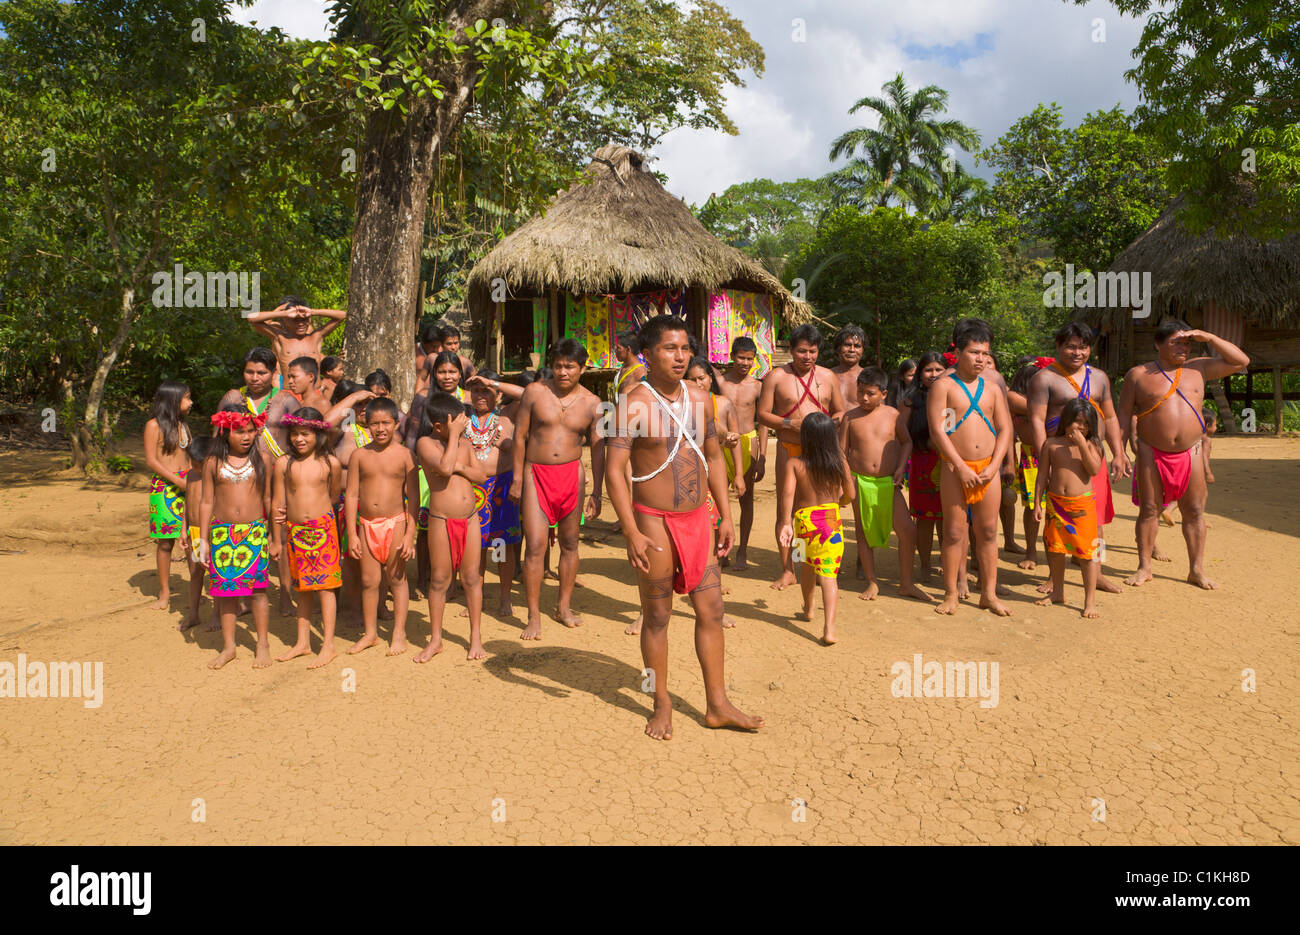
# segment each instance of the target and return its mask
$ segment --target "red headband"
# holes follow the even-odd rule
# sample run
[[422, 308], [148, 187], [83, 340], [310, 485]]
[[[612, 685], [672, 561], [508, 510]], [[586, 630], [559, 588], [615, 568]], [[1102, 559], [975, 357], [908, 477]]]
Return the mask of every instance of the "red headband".
[[1051, 366], [1055, 363], [1055, 359], [1051, 357], [1037, 357], [1034, 362], [1034, 366], [1040, 370]]
[[219, 428], [226, 429], [241, 428], [250, 424], [257, 429], [262, 429], [267, 419], [266, 412], [254, 416], [244, 412], [220, 411], [211, 416], [210, 423]]

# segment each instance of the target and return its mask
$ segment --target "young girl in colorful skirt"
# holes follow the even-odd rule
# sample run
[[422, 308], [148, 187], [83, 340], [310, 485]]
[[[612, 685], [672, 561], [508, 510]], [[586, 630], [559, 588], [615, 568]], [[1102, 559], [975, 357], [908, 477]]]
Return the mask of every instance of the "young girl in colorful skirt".
[[156, 542], [156, 564], [159, 580], [159, 596], [153, 607], [162, 610], [168, 609], [170, 600], [170, 566], [176, 541], [185, 537], [185, 477], [190, 466], [186, 451], [191, 437], [184, 419], [193, 406], [189, 389], [183, 382], [167, 380], [159, 385], [154, 398], [152, 416], [144, 427], [143, 440], [146, 462], [153, 474], [149, 500], [150, 510], [149, 534]]
[[321, 668], [336, 656], [334, 641], [337, 607], [335, 591], [342, 586], [341, 554], [334, 504], [342, 487], [342, 466], [330, 450], [329, 424], [318, 410], [306, 407], [283, 417], [282, 423], [288, 430], [289, 452], [274, 465], [272, 497], [277, 533], [271, 547], [272, 558], [278, 559], [281, 548], [287, 548], [297, 602], [298, 623], [296, 644], [276, 658], [282, 662], [310, 652], [310, 623], [319, 594], [323, 641], [319, 652], [307, 668]]
[[266, 420], [265, 412], [254, 416], [240, 405], [228, 404], [210, 418], [217, 431], [213, 453], [204, 461], [202, 499], [200, 510], [200, 557], [208, 566], [210, 591], [220, 614], [224, 648], [208, 666], [216, 670], [236, 658], [235, 631], [238, 597], [249, 596], [257, 635], [257, 647], [254, 668], [269, 667], [267, 580], [268, 562], [267, 518], [270, 504], [270, 473], [253, 445]]

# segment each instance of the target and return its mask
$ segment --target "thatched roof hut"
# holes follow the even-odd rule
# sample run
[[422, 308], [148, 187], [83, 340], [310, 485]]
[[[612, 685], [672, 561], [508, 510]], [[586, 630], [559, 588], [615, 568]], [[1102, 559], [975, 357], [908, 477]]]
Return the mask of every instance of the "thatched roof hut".
[[515, 320], [527, 312], [518, 302], [546, 301], [551, 337], [558, 337], [564, 328], [563, 294], [607, 296], [665, 291], [684, 294], [688, 320], [702, 340], [710, 294], [729, 289], [766, 296], [773, 312], [790, 325], [810, 320], [812, 311], [757, 262], [711, 235], [683, 202], [669, 193], [645, 167], [643, 155], [620, 145], [606, 145], [595, 152], [582, 178], [556, 196], [545, 210], [507, 236], [473, 268], [468, 279], [468, 306], [475, 322], [488, 322], [486, 358], [500, 361], [503, 331], [520, 330]]
[[1162, 319], [1179, 317], [1193, 327], [1210, 331], [1242, 347], [1252, 360], [1242, 392], [1232, 392], [1232, 384], [1211, 386], [1221, 412], [1233, 401], [1252, 405], [1252, 372], [1271, 371], [1274, 375], [1275, 402], [1280, 409], [1281, 373], [1300, 367], [1300, 233], [1266, 241], [1242, 235], [1219, 238], [1212, 229], [1195, 236], [1177, 220], [1184, 200], [1181, 194], [1143, 234], [1116, 257], [1108, 273], [1150, 274], [1150, 315], [1135, 319], [1132, 306], [1093, 309], [1089, 322], [1101, 330], [1097, 355], [1111, 374], [1118, 374], [1154, 356], [1153, 332]]

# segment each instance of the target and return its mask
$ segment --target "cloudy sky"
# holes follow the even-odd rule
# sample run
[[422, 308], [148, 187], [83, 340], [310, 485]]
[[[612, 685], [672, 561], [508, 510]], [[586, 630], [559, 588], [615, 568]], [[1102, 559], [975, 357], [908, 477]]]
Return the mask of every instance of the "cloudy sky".
[[[855, 100], [880, 93], [880, 86], [901, 70], [910, 88], [933, 84], [950, 91], [949, 115], [975, 127], [988, 145], [1040, 102], [1061, 104], [1067, 124], [1075, 124], [1087, 112], [1120, 104], [1129, 111], [1139, 102], [1135, 88], [1123, 78], [1140, 35], [1141, 22], [1120, 16], [1108, 3], [1095, 0], [1084, 7], [1056, 0], [721, 0], [765, 49], [766, 71], [728, 94], [728, 110], [740, 135], [682, 129], [667, 136], [655, 154], [655, 168], [667, 174], [671, 191], [697, 203], [735, 183], [764, 176], [778, 181], [822, 175], [832, 167], [826, 156], [834, 138], [851, 127], [871, 124], [867, 113], [847, 114]], [[329, 33], [321, 0], [260, 0], [251, 7], [233, 10], [236, 20], [281, 28], [302, 38], [324, 38]], [[959, 153], [962, 163], [980, 175], [988, 172]]]

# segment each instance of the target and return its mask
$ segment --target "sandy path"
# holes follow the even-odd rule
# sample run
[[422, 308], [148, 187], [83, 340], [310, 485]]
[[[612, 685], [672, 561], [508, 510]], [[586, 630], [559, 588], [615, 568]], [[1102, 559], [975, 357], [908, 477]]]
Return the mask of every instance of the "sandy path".
[[[952, 619], [889, 596], [897, 571], [895, 552], [880, 560], [886, 593], [870, 606], [857, 600], [858, 583], [845, 577], [838, 646], [819, 646], [820, 625], [794, 622], [799, 592], [767, 589], [774, 568], [772, 480], [762, 483], [751, 571], [729, 576], [728, 678], [733, 701], [769, 720], [760, 735], [710, 732], [702, 724], [703, 693], [685, 602], [673, 622], [670, 679], [677, 700], [674, 741], [656, 744], [641, 734], [650, 699], [641, 692], [639, 643], [622, 632], [638, 606], [621, 541], [584, 542], [576, 606], [588, 625], [572, 631], [548, 621], [540, 645], [519, 642], [520, 621], [484, 616], [485, 664], [465, 660], [467, 621], [450, 616], [448, 649], [427, 667], [372, 651], [310, 673], [302, 660], [252, 671], [251, 636], [241, 623], [238, 661], [217, 674], [204, 669], [220, 635], [202, 630], [176, 634], [183, 581], [173, 574], [173, 613], [146, 609], [155, 586], [144, 490], [39, 476], [56, 457], [32, 451], [0, 452], [0, 550], [0, 585], [9, 610], [0, 626], [0, 660], [102, 660], [106, 682], [102, 708], [88, 709], [76, 699], [0, 699], [0, 843], [961, 843], [1300, 843], [1300, 782], [1295, 725], [1300, 631], [1291, 590], [1300, 558], [1300, 439], [1216, 440], [1209, 570], [1225, 590], [1203, 593], [1177, 581], [1187, 571], [1179, 530], [1162, 529], [1161, 542], [1175, 557], [1145, 589], [1100, 597], [1101, 621], [1082, 621], [1077, 573], [1067, 574], [1067, 608], [1034, 608], [1032, 579], [1004, 558], [999, 573], [1015, 593], [1013, 618], [998, 619], [966, 603]], [[999, 705], [984, 709], [977, 699], [909, 699], [891, 695], [891, 665], [918, 654], [929, 660], [998, 662]], [[1123, 497], [1109, 554], [1112, 574], [1133, 569], [1132, 505]], [[272, 615], [272, 652], [293, 641], [294, 621]], [[411, 624], [420, 647], [428, 638], [426, 607], [418, 603]], [[1258, 692], [1240, 690], [1246, 668], [1255, 670]], [[356, 692], [342, 691], [345, 666], [355, 669]], [[542, 607], [554, 607], [554, 582], [546, 582]], [[1094, 821], [1095, 799], [1105, 799], [1105, 821]], [[193, 821], [199, 798], [207, 820]]]

